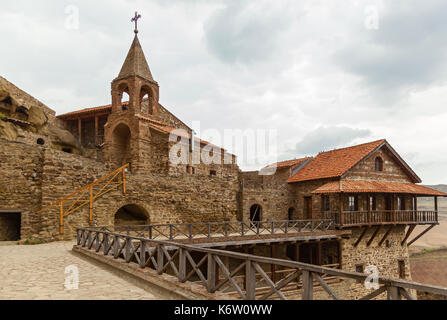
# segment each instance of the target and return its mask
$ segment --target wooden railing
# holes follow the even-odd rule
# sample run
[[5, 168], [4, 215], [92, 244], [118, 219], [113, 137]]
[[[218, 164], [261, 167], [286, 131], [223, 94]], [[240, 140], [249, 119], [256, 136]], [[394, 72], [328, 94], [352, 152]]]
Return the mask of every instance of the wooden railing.
[[325, 213], [324, 217], [333, 216], [337, 225], [342, 226], [374, 225], [389, 224], [438, 224], [438, 211], [416, 211], [412, 210], [404, 211], [389, 211], [381, 210], [379, 211], [345, 211], [340, 214], [339, 212], [333, 213]]
[[240, 222], [223, 222], [172, 224], [161, 224], [134, 226], [119, 226], [97, 227], [112, 232], [124, 233], [130, 235], [146, 238], [152, 240], [164, 240], [187, 239], [246, 236], [261, 235], [288, 234], [307, 232], [326, 231], [335, 229], [335, 224], [334, 220], [321, 220], [307, 220], [285, 221]]
[[[340, 299], [340, 292], [329, 285], [328, 277], [334, 277], [342, 281], [348, 279], [354, 280], [361, 283], [365, 281], [369, 275], [292, 261], [258, 256], [230, 251], [210, 249], [168, 241], [153, 240], [141, 237], [135, 237], [124, 234], [106, 231], [106, 228], [77, 228], [77, 243], [78, 247], [96, 251], [97, 253], [123, 260], [128, 263], [136, 263], [141, 269], [150, 268], [154, 270], [160, 275], [165, 273], [175, 276], [180, 283], [196, 279], [211, 293], [233, 291], [240, 299], [251, 300], [300, 298], [311, 301], [314, 297], [314, 288], [319, 285], [332, 299]], [[387, 292], [387, 298], [395, 300], [405, 298], [409, 300], [416, 299], [408, 290], [415, 290], [447, 297], [447, 288], [416, 283], [408, 281], [377, 277], [379, 288], [362, 297], [366, 301]], [[279, 279], [273, 281], [261, 265], [274, 265], [276, 270], [283, 269], [289, 270]], [[286, 294], [284, 289], [292, 282], [297, 282], [296, 295]], [[243, 275], [243, 283], [235, 277]], [[224, 263], [228, 259], [232, 259], [233, 263]]]
[[64, 198], [53, 203], [36, 212], [39, 214], [44, 212], [54, 207], [59, 207], [60, 221], [60, 233], [63, 234], [64, 230], [64, 218], [74, 212], [88, 205], [89, 207], [89, 221], [93, 221], [93, 213], [94, 201], [105, 194], [122, 186], [122, 192], [126, 193], [126, 169], [130, 166], [127, 164], [114, 171], [86, 186], [69, 195]]

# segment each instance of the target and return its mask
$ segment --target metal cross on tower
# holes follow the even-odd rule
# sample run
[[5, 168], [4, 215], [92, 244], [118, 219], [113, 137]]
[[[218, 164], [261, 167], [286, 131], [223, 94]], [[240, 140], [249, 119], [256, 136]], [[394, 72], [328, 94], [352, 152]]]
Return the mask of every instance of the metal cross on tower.
[[136, 35], [138, 32], [138, 25], [137, 27], [138, 20], [142, 17], [139, 13], [138, 15], [138, 12], [135, 12], [135, 16], [132, 18], [131, 22], [135, 22], [135, 29], [134, 31]]

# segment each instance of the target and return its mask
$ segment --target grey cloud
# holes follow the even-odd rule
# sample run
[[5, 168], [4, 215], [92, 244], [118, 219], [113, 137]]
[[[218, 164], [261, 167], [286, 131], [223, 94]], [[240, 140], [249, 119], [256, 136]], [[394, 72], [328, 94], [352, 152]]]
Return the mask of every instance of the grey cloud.
[[370, 136], [372, 131], [365, 129], [357, 129], [344, 126], [333, 126], [329, 127], [320, 127], [306, 134], [300, 142], [296, 144], [295, 149], [288, 152], [282, 156], [282, 161], [286, 157], [301, 156], [306, 156], [318, 154], [320, 152], [329, 150], [340, 147], [345, 147], [358, 138], [364, 138]]
[[221, 60], [226, 63], [251, 63], [264, 60], [274, 55], [280, 48], [281, 44], [279, 38], [280, 34], [289, 27], [292, 21], [292, 8], [290, 11], [278, 10], [270, 2], [241, 0], [243, 1], [228, 1], [226, 6], [217, 10], [207, 21], [204, 26], [206, 43], [211, 53], [215, 55]]
[[385, 8], [379, 12], [380, 23], [379, 30], [371, 31], [361, 28], [352, 34], [351, 41], [334, 55], [334, 61], [345, 70], [361, 77], [367, 85], [376, 91], [375, 96], [381, 100], [391, 102], [401, 97], [407, 89], [423, 88], [432, 83], [444, 81], [447, 69], [446, 57], [447, 49], [447, 30], [445, 26], [445, 12], [447, 12], [447, 2], [440, 0], [417, 1], [397, 0], [388, 2]]

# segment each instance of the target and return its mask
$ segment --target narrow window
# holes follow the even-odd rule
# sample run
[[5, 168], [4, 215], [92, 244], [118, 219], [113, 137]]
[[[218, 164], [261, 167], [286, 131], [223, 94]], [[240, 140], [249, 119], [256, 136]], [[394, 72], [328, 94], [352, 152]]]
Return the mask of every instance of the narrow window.
[[356, 272], [359, 273], [364, 273], [364, 264], [358, 264], [360, 265], [356, 265]]
[[399, 276], [401, 279], [405, 279], [406, 278], [405, 261], [403, 260], [399, 260], [398, 262], [398, 266]]
[[72, 153], [72, 149], [68, 148], [63, 148], [62, 151], [66, 153]]
[[383, 172], [383, 162], [382, 158], [378, 157], [375, 160], [375, 171], [381, 172], [382, 170]]
[[358, 211], [358, 197], [356, 196], [349, 196], [349, 211]]
[[217, 176], [217, 171], [215, 170], [210, 170], [210, 176]]

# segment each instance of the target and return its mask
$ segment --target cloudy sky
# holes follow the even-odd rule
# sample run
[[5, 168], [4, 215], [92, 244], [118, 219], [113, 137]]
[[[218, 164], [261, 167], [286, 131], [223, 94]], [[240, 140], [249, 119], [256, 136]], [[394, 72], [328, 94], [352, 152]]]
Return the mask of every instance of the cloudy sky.
[[[321, 151], [379, 139], [386, 138], [423, 179], [425, 183], [447, 183], [447, 23], [445, 19], [447, 4], [446, 0], [357, 0], [313, 0], [309, 1], [267, 0], [98, 0], [94, 1], [16, 0], [3, 3], [0, 13], [1, 54], [0, 74], [60, 113], [110, 103], [110, 83], [118, 74], [132, 40], [134, 27], [129, 20], [137, 9], [142, 15], [139, 36], [154, 77], [160, 84], [160, 103], [201, 133], [212, 128], [222, 133], [226, 129], [277, 131], [275, 154], [280, 160], [316, 154]], [[243, 169], [252, 169], [248, 162], [242, 165]]]

